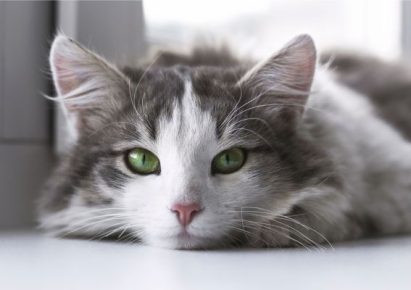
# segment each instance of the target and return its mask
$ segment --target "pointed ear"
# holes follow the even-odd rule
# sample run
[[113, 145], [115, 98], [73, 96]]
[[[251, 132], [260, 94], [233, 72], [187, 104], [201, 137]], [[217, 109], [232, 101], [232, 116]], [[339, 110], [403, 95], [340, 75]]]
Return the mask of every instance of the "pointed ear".
[[290, 108], [294, 107], [298, 111], [302, 112], [310, 91], [316, 65], [316, 51], [314, 43], [311, 37], [307, 35], [300, 35], [287, 44], [284, 48], [267, 60], [256, 65], [243, 76], [239, 83], [241, 86], [245, 86], [251, 90], [256, 102], [260, 104], [264, 103], [271, 104], [278, 104], [279, 107], [271, 106], [277, 110], [282, 105]]
[[112, 111], [120, 108], [121, 104], [120, 95], [124, 92], [124, 87], [128, 85], [128, 79], [113, 65], [91, 51], [83, 47], [72, 39], [60, 34], [54, 39], [50, 53], [50, 65], [57, 94], [57, 100], [61, 102], [63, 110], [68, 117], [69, 125], [73, 126], [76, 131], [80, 132], [87, 129], [95, 129], [106, 115]]

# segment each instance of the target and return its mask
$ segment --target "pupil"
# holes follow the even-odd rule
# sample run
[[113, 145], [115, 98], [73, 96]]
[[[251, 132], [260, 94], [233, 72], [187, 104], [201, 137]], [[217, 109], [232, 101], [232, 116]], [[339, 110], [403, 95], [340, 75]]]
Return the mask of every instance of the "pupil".
[[146, 156], [144, 153], [142, 159], [142, 164], [144, 165], [145, 164]]
[[229, 154], [225, 154], [225, 158], [226, 164], [229, 164], [230, 163], [230, 159]]

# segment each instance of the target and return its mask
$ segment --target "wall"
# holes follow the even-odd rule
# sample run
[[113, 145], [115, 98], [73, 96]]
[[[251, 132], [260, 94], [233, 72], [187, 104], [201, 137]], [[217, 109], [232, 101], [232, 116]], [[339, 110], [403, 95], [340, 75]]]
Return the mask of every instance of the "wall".
[[50, 88], [47, 73], [47, 57], [53, 24], [53, 2], [15, 2], [9, 1], [0, 3], [0, 46], [0, 228], [19, 227], [33, 224], [36, 199], [43, 182], [51, 166], [50, 121], [52, 107], [42, 95], [42, 93], [50, 94]]

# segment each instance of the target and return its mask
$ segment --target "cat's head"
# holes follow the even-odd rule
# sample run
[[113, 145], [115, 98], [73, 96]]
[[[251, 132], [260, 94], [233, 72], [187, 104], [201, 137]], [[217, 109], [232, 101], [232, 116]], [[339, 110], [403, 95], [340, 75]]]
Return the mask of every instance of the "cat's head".
[[319, 178], [320, 171], [313, 145], [300, 134], [299, 129], [315, 71], [316, 55], [312, 39], [306, 35], [297, 37], [284, 48], [267, 60], [252, 67], [240, 65], [222, 68], [215, 66], [159, 66], [154, 63], [142, 69], [119, 68], [65, 36], [59, 35], [53, 43], [50, 60], [57, 94], [72, 129], [73, 145], [50, 181], [44, 204], [45, 213], [41, 219], [43, 226], [62, 234], [84, 234], [99, 237], [115, 233], [139, 239], [149, 244], [175, 248], [192, 248], [220, 246], [244, 242], [247, 238], [258, 239], [259, 220], [289, 213], [301, 198], [298, 192]]

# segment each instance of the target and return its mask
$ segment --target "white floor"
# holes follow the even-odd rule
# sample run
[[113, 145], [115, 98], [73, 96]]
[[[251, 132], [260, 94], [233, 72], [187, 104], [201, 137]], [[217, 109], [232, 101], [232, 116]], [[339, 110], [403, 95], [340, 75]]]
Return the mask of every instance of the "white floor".
[[136, 289], [140, 290], [151, 289], [158, 290], [229, 289], [305, 289], [326, 290], [373, 289], [411, 289], [411, 237], [383, 239], [336, 245], [334, 250], [330, 249], [323, 251], [296, 249], [195, 251], [180, 251], [160, 249], [138, 245], [110, 242], [67, 240], [48, 238], [36, 233], [0, 233], [0, 288], [5, 290], [24, 289], [36, 290], [91, 289]]

